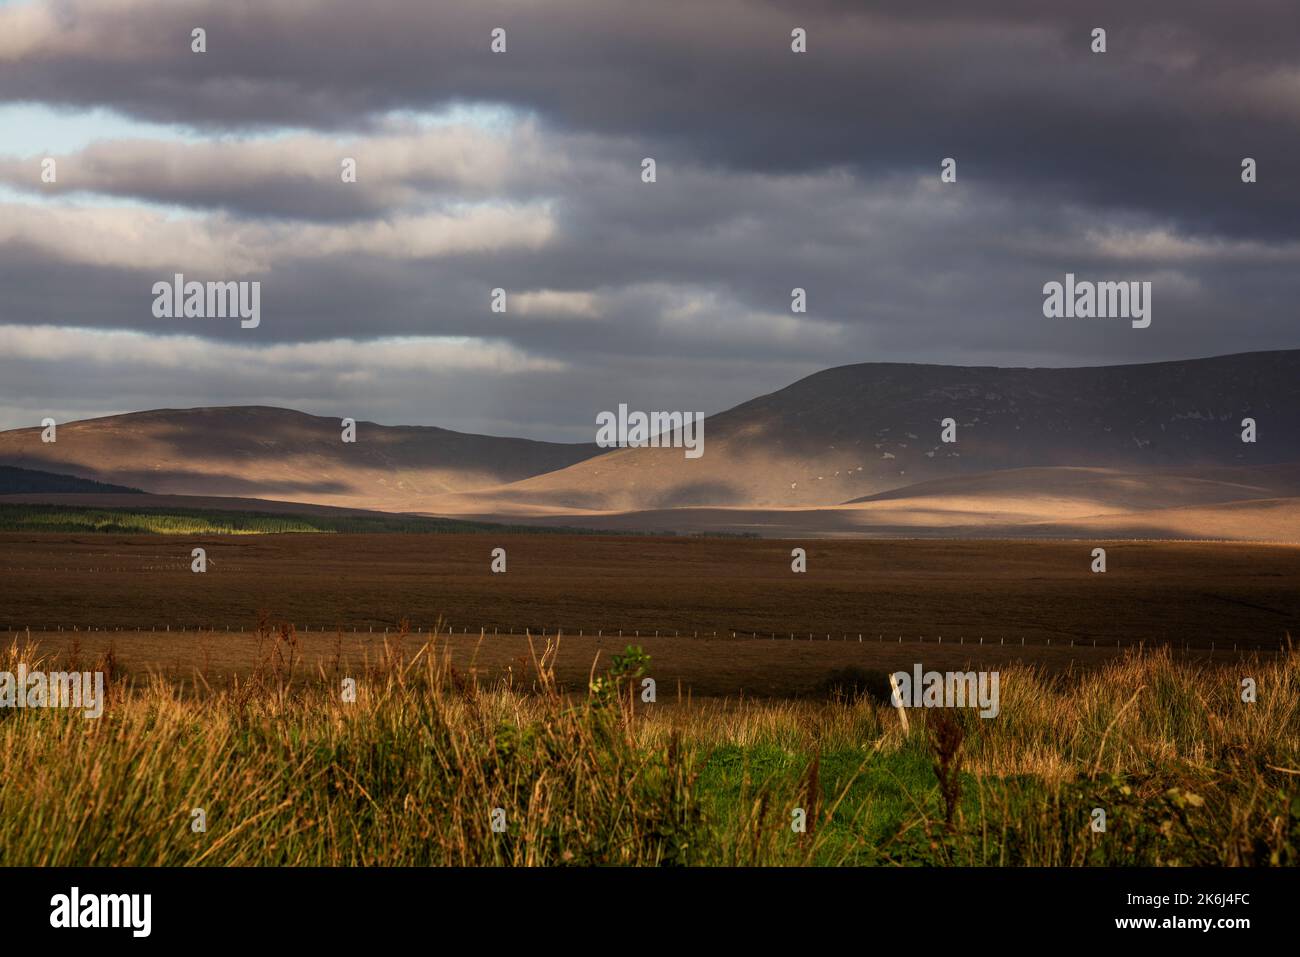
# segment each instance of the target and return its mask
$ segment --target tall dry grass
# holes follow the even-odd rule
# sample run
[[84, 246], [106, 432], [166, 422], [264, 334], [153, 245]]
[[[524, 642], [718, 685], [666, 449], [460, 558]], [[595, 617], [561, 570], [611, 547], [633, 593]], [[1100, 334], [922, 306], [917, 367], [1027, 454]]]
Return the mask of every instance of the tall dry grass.
[[[621, 676], [607, 676], [608, 694], [568, 695], [557, 689], [550, 666], [554, 645], [535, 647], [531, 675], [485, 685], [455, 671], [445, 644], [396, 634], [376, 659], [350, 665], [337, 656], [304, 672], [292, 630], [264, 626], [259, 666], [223, 687], [122, 677], [115, 661], [69, 662], [17, 641], [0, 655], [0, 670], [86, 668], [110, 672], [106, 714], [97, 721], [57, 709], [0, 710], [0, 865], [422, 865], [959, 863], [966, 864], [1295, 864], [1300, 831], [1300, 655], [1214, 668], [1177, 661], [1166, 653], [1135, 654], [1093, 673], [1055, 676], [1021, 666], [1002, 672], [999, 718], [957, 711], [941, 730], [933, 716], [913, 712], [907, 733], [892, 708], [866, 696], [853, 702], [705, 702], [642, 704]], [[1088, 825], [1093, 807], [1107, 810], [1108, 830], [1097, 834]], [[1240, 701], [1242, 677], [1256, 679], [1258, 701]], [[789, 826], [796, 807], [809, 819], [806, 834]], [[341, 700], [345, 677], [356, 679], [356, 702]], [[193, 831], [194, 809], [205, 811], [206, 831]], [[493, 810], [504, 810], [506, 831], [493, 831]]]

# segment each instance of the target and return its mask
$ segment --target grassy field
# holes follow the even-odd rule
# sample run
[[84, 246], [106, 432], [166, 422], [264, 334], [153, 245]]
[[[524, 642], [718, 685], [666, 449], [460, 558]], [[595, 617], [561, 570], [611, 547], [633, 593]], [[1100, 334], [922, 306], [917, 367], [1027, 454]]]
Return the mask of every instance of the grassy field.
[[[603, 666], [628, 644], [636, 644], [654, 659], [653, 676], [667, 698], [687, 700], [703, 698], [825, 699], [828, 690], [846, 676], [909, 670], [915, 662], [946, 670], [1030, 667], [1055, 676], [1098, 670], [1127, 655], [1131, 646], [1062, 643], [1011, 645], [909, 640], [835, 639], [725, 637], [582, 635], [531, 635], [449, 632], [435, 625], [440, 651], [461, 674], [487, 684], [531, 671], [532, 649], [539, 640], [553, 643], [549, 664], [553, 681], [563, 693], [584, 691], [594, 662]], [[307, 631], [279, 621], [240, 631], [85, 631], [0, 633], [0, 641], [36, 644], [48, 654], [72, 661], [111, 657], [119, 674], [134, 681], [155, 675], [180, 688], [198, 685], [223, 688], [256, 673], [262, 662], [265, 628], [291, 629], [297, 656], [294, 676], [306, 679], [324, 667], [363, 668], [386, 654], [389, 644], [402, 649], [431, 639], [431, 634], [408, 623], [404, 637], [400, 630]], [[1243, 653], [1228, 647], [1215, 649], [1169, 649], [1173, 659], [1190, 665], [1225, 666], [1253, 656], [1265, 660], [1283, 653], [1277, 649]]]
[[[247, 632], [263, 613], [310, 631], [395, 628], [403, 618], [419, 629], [442, 619], [456, 631], [566, 634], [685, 635], [841, 636], [955, 642], [1104, 645], [1174, 644], [1205, 648], [1277, 649], [1288, 632], [1300, 635], [1300, 548], [1230, 543], [766, 540], [515, 534], [270, 534], [245, 536], [0, 533], [0, 630], [207, 628]], [[1091, 549], [1101, 543], [1108, 549], [1108, 572], [1090, 573]], [[792, 573], [790, 551], [796, 545], [807, 548], [808, 572]], [[191, 573], [191, 548], [205, 547], [209, 566], [204, 574]], [[509, 555], [506, 574], [491, 573], [491, 551], [500, 546]]]
[[[101, 669], [109, 675], [109, 701], [102, 719], [59, 710], [0, 709], [0, 864], [670, 864], [1291, 865], [1300, 853], [1300, 659], [1289, 643], [1300, 617], [1300, 548], [1214, 543], [1107, 542], [1109, 572], [1088, 572], [1092, 542], [782, 541], [488, 533], [195, 535], [0, 533], [0, 668]], [[887, 700], [885, 674], [921, 662], [926, 669], [999, 671], [1002, 711], [985, 720], [968, 710], [911, 710], [907, 729]], [[808, 572], [790, 572], [790, 548], [807, 547]], [[192, 573], [190, 548], [207, 548], [208, 572]], [[490, 572], [492, 548], [508, 550], [508, 573]], [[658, 682], [653, 704], [633, 694], [645, 676]], [[1258, 701], [1241, 701], [1242, 678], [1256, 681]], [[341, 699], [343, 678], [356, 679], [356, 701]], [[1090, 828], [1096, 808], [1106, 812], [1106, 831]]]
[[[445, 643], [392, 636], [363, 667], [323, 661], [307, 674], [293, 629], [261, 632], [257, 668], [219, 687], [183, 686], [160, 676], [125, 678], [111, 659], [70, 661], [15, 642], [0, 658], [0, 667], [100, 668], [110, 672], [109, 707], [98, 721], [57, 710], [0, 711], [0, 865], [672, 864], [1294, 865], [1300, 854], [1300, 657], [1294, 653], [1229, 665], [1180, 662], [1167, 652], [1125, 654], [1092, 671], [1057, 676], [1016, 664], [1002, 671], [1001, 713], [990, 720], [964, 710], [911, 711], [908, 731], [880, 693], [880, 675], [869, 676], [864, 694], [820, 701], [642, 701], [633, 692], [654, 660], [604, 657], [586, 693], [561, 694], [551, 666], [554, 650], [536, 643], [526, 671], [495, 682], [479, 682], [456, 667]], [[1258, 702], [1243, 703], [1238, 691], [1243, 674], [1257, 680]], [[356, 679], [355, 702], [342, 701], [343, 678]], [[1089, 827], [1096, 807], [1107, 813], [1104, 833]], [[504, 815], [504, 833], [491, 829], [496, 808]], [[194, 809], [202, 809], [207, 827], [194, 831]], [[798, 810], [807, 818], [804, 834], [792, 828]]]
[[518, 534], [579, 534], [579, 529], [514, 526], [449, 519], [396, 515], [315, 515], [231, 510], [165, 507], [101, 508], [82, 506], [1, 503], [0, 508], [0, 532], [91, 532], [117, 534], [145, 533], [157, 535], [255, 535], [293, 533], [464, 533], [487, 532]]

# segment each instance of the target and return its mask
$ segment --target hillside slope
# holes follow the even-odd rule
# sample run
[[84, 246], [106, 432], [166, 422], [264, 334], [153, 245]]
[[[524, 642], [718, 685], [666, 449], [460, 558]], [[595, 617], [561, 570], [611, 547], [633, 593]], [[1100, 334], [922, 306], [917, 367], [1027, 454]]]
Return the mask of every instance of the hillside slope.
[[283, 409], [254, 406], [151, 411], [59, 424], [56, 443], [42, 443], [39, 428], [0, 432], [0, 464], [44, 470], [166, 494], [238, 496], [301, 501], [358, 508], [404, 511], [422, 508], [430, 498], [452, 491], [498, 485], [568, 466], [601, 451], [593, 445], [569, 445], [467, 434], [431, 427], [394, 427], [358, 422], [356, 443], [342, 443], [340, 421]]
[[[549, 474], [447, 500], [443, 506], [458, 511], [475, 502], [488, 509], [516, 506], [602, 510], [656, 509], [708, 505], [763, 507], [832, 505], [921, 482], [1013, 468], [1076, 466], [1138, 471], [1281, 464], [1300, 461], [1300, 350], [1139, 365], [1061, 369], [1011, 369], [870, 363], [840, 367], [819, 373], [705, 420], [703, 457], [688, 460], [680, 449], [623, 449]], [[1242, 443], [1240, 422], [1248, 416], [1257, 420], [1258, 442]], [[943, 419], [956, 420], [956, 443], [941, 442]]]

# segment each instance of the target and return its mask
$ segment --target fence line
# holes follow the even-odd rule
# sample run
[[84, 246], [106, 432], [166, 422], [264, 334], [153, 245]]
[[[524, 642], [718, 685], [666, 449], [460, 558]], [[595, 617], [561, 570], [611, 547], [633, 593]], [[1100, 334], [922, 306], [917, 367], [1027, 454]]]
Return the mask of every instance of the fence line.
[[[548, 626], [535, 630], [528, 628], [503, 630], [498, 626], [462, 627], [458, 632], [454, 626], [432, 627], [418, 626], [407, 630], [406, 635], [502, 637], [542, 637], [644, 639], [669, 637], [711, 641], [720, 639], [718, 630], [650, 629], [607, 629], [596, 629], [592, 635], [584, 627], [575, 633]], [[146, 633], [179, 634], [255, 634], [257, 626], [240, 628], [209, 625], [154, 625], [138, 627], [48, 624], [44, 627], [16, 626], [9, 622], [4, 631], [14, 636], [26, 633], [45, 635], [54, 634]], [[1007, 636], [998, 636], [997, 646], [1114, 649], [1153, 647], [1168, 647], [1185, 651], [1205, 651], [1228, 650], [1228, 643], [1210, 639], [1207, 647], [1204, 643], [1114, 639], [1113, 646], [1109, 639], [1057, 639], [1055, 646], [1051, 637], [1028, 640], [1021, 634], [1008, 643]], [[871, 641], [869, 632], [843, 632], [837, 637], [831, 632], [806, 631], [782, 632], [737, 629], [722, 632], [721, 640], [808, 641], [833, 641], [884, 644], [887, 640], [884, 633], [878, 632], [875, 641]], [[353, 635], [396, 635], [401, 633], [399, 626], [387, 625], [376, 631], [374, 624], [312, 628], [311, 624], [290, 623], [282, 623], [302, 634]], [[908, 643], [944, 643], [944, 636], [905, 636]], [[1231, 651], [1275, 651], [1262, 645], [1251, 647], [1233, 641]], [[955, 642], [950, 636], [948, 644], [964, 647], [966, 636], [958, 636]], [[971, 639], [972, 646], [985, 646], [986, 636]], [[279, 632], [282, 622], [268, 623], [268, 631]], [[1279, 640], [1277, 652], [1286, 651], [1286, 640]], [[903, 643], [905, 635], [897, 634], [891, 643]]]

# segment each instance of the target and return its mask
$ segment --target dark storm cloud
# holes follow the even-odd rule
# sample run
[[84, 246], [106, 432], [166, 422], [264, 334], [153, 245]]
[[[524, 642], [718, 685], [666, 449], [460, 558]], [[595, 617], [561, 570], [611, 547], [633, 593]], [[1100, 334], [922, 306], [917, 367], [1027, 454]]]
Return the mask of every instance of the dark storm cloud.
[[[25, 195], [0, 209], [0, 331], [14, 352], [0, 355], [0, 426], [33, 421], [27, 406], [57, 412], [260, 402], [374, 419], [585, 441], [594, 412], [622, 402], [714, 412], [828, 365], [890, 360], [1009, 365], [1072, 365], [1138, 361], [1295, 346], [1293, 303], [1300, 297], [1297, 22], [1280, 3], [993, 3], [461, 3], [69, 3], [0, 9], [0, 97], [71, 106], [103, 106], [199, 129], [198, 142], [113, 138], [61, 156], [58, 187], [38, 183], [39, 143], [8, 142], [0, 150], [0, 184]], [[1153, 280], [1153, 326], [1045, 320], [1041, 286], [1069, 271], [1092, 278]], [[154, 318], [151, 285], [179, 270], [189, 278], [262, 281], [263, 324]], [[465, 121], [423, 125], [439, 108], [468, 104]], [[1259, 159], [1261, 182], [1242, 185], [1238, 167], [1243, 155]], [[358, 183], [339, 183], [340, 156], [359, 159]], [[958, 184], [939, 184], [939, 159], [958, 158]], [[488, 32], [506, 26], [510, 52], [489, 54]], [[809, 54], [789, 52], [791, 27], [809, 29]], [[1091, 27], [1108, 29], [1109, 53], [1089, 53]], [[188, 52], [192, 27], [208, 29], [208, 54]], [[641, 157], [658, 159], [659, 182], [640, 183]], [[808, 290], [808, 315], [790, 313], [792, 287]], [[507, 289], [509, 312], [488, 311], [492, 288]], [[481, 124], [474, 103], [514, 108]]]
[[[943, 155], [957, 157], [967, 181], [1056, 190], [1081, 202], [1150, 210], [1194, 230], [1249, 235], [1294, 235], [1300, 206], [1295, 149], [1300, 83], [1293, 52], [1300, 44], [1300, 20], [1289, 3], [1103, 2], [1086, 6], [1002, 1], [973, 4], [687, 2], [393, 3], [174, 4], [159, 2], [119, 8], [80, 2], [59, 4], [59, 17], [37, 18], [8, 10], [10, 37], [0, 45], [0, 86], [12, 99], [117, 107], [138, 116], [220, 128], [302, 125], [338, 130], [362, 129], [384, 111], [482, 100], [535, 111], [556, 127], [630, 137], [660, 155], [722, 164], [732, 169], [792, 171], [847, 164], [868, 174], [905, 167], [930, 170]], [[1238, 163], [1245, 154], [1259, 158], [1264, 175], [1247, 203], [1241, 203]], [[509, 53], [495, 57], [487, 51], [489, 30], [499, 24], [509, 31]], [[809, 30], [809, 54], [800, 58], [789, 53], [789, 31], [795, 24]], [[189, 53], [189, 30], [199, 24], [209, 31], [209, 53]], [[1109, 31], [1109, 53], [1089, 52], [1089, 30], [1097, 25]]]
[[[625, 361], [628, 356], [729, 361], [781, 360], [824, 365], [854, 359], [998, 356], [1007, 363], [1056, 354], [1064, 365], [1291, 345], [1289, 303], [1300, 293], [1300, 248], [1184, 239], [1137, 217], [1130, 221], [902, 177], [870, 188], [846, 175], [779, 177], [685, 170], [650, 188], [625, 169], [620, 181], [596, 179], [565, 197], [554, 234], [540, 243], [410, 257], [393, 254], [402, 242], [370, 251], [358, 224], [325, 226], [327, 233], [304, 233], [299, 225], [222, 241], [223, 224], [207, 226], [216, 248], [149, 236], [128, 223], [122, 230], [146, 236], [107, 265], [65, 260], [61, 242], [37, 250], [12, 240], [0, 262], [10, 320], [169, 334], [181, 332], [244, 343], [279, 343], [336, 338], [426, 335], [500, 338], [529, 353], [587, 366]], [[253, 332], [219, 320], [159, 319], [151, 315], [152, 284], [179, 271], [199, 280], [217, 278], [209, 264], [237, 254], [266, 262], [237, 276], [262, 282], [263, 324]], [[1042, 319], [1041, 285], [1070, 271], [1099, 278], [1157, 278], [1157, 317], [1144, 333]], [[790, 314], [790, 292], [796, 286], [808, 290], [809, 314]], [[489, 312], [490, 290], [507, 291], [507, 314]], [[1243, 302], [1252, 304], [1249, 324], [1234, 327], [1224, 317], [1240, 314]], [[323, 238], [356, 244], [342, 251], [322, 252]]]

